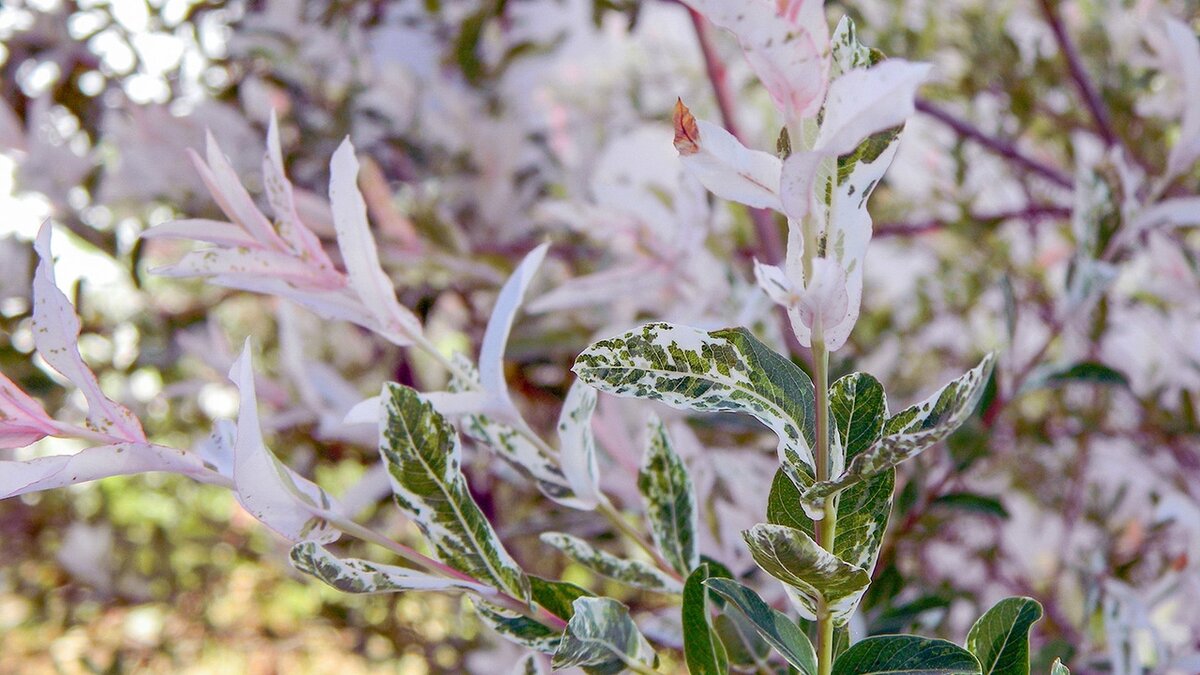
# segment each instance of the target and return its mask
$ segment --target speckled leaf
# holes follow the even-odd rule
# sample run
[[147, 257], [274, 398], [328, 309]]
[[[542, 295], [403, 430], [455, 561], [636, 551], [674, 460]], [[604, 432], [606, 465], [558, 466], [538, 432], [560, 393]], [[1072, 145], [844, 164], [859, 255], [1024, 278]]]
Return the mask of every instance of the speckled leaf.
[[781, 525], [759, 524], [742, 533], [755, 561], [764, 570], [787, 585], [803, 614], [810, 619], [816, 619], [818, 606], [822, 600], [837, 625], [846, 621], [870, 583], [870, 577], [862, 568], [848, 564], [822, 548], [804, 531]]
[[682, 584], [651, 565], [640, 561], [625, 559], [595, 548], [583, 540], [568, 534], [555, 532], [545, 532], [540, 537], [543, 542], [559, 550], [574, 561], [602, 575], [640, 589], [667, 594], [681, 594]]
[[979, 663], [971, 653], [949, 641], [906, 635], [887, 635], [867, 638], [853, 645], [835, 661], [832, 675], [976, 675], [980, 673]]
[[439, 560], [477, 579], [491, 584], [517, 598], [529, 600], [530, 590], [528, 578], [504, 548], [492, 527], [470, 495], [460, 468], [461, 449], [457, 433], [447, 420], [439, 414], [413, 389], [389, 382], [382, 388], [383, 420], [380, 429], [380, 452], [388, 468], [397, 504], [419, 527], [432, 546]]
[[555, 669], [574, 667], [603, 666], [615, 661], [644, 668], [653, 668], [658, 662], [657, 656], [647, 640], [642, 636], [624, 604], [610, 598], [581, 597], [573, 602], [574, 614], [552, 659], [552, 664]]
[[663, 323], [653, 323], [592, 345], [577, 358], [574, 369], [581, 379], [599, 389], [616, 395], [657, 400], [676, 408], [700, 411], [729, 411], [750, 414], [778, 434], [780, 459], [790, 476], [797, 480], [813, 466], [811, 449], [814, 439], [814, 392], [810, 378], [788, 359], [770, 350], [742, 327], [709, 332]]
[[978, 660], [981, 665], [983, 675], [1028, 675], [1030, 671], [1029, 634], [1032, 625], [1042, 617], [1042, 607], [1037, 601], [1026, 597], [1011, 597], [1000, 601], [979, 618], [968, 633], [966, 647]]
[[710, 590], [706, 588], [705, 581], [714, 575], [709, 563], [701, 563], [688, 577], [684, 585], [681, 613], [685, 659], [690, 675], [723, 675], [728, 672], [729, 665], [725, 649], [711, 625], [712, 615], [709, 605]]
[[836, 27], [831, 40], [831, 48], [832, 62], [831, 75], [835, 77], [854, 68], [863, 68], [873, 65], [872, 50], [859, 42], [855, 24], [849, 16], [843, 16]]
[[413, 569], [376, 563], [359, 559], [340, 559], [315, 542], [304, 542], [292, 547], [290, 554], [292, 565], [297, 569], [318, 579], [343, 592], [352, 593], [384, 593], [411, 590], [438, 591], [471, 591], [481, 593], [495, 593], [494, 589], [482, 584], [424, 573]]
[[[526, 616], [476, 598], [473, 604], [480, 619], [507, 640], [542, 653], [553, 654], [562, 639], [562, 633]], [[575, 599], [593, 595], [588, 591], [571, 583], [547, 580], [531, 575], [529, 579], [534, 602], [559, 618], [569, 620], [573, 614], [573, 603]]]
[[944, 386], [929, 398], [890, 417], [884, 425], [882, 437], [867, 450], [854, 457], [840, 476], [833, 480], [815, 484], [803, 492], [806, 508], [812, 516], [823, 499], [913, 457], [950, 435], [974, 412], [994, 365], [994, 354], [988, 354], [976, 367]]
[[706, 586], [729, 602], [751, 621], [761, 638], [773, 647], [793, 666], [806, 675], [810, 675], [817, 672], [817, 662], [814, 648], [810, 640], [798, 626], [784, 614], [770, 607], [752, 590], [730, 579], [712, 578], [705, 582]]
[[692, 482], [682, 459], [675, 453], [666, 426], [654, 415], [648, 422], [646, 447], [638, 478], [638, 487], [646, 503], [647, 517], [656, 547], [676, 571], [685, 576], [697, 565], [696, 531], [698, 527], [698, 509]]

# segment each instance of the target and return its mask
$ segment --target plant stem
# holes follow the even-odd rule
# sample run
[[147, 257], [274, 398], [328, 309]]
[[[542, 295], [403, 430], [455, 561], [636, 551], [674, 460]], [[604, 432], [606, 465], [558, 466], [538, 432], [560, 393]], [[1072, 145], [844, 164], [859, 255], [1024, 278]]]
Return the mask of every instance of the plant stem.
[[[829, 389], [829, 353], [825, 345], [819, 323], [814, 330], [812, 349], [814, 362], [816, 422], [815, 477], [818, 482], [829, 480], [831, 460], [830, 454]], [[833, 620], [822, 598], [818, 606], [817, 623], [818, 675], [831, 675], [833, 661], [833, 645], [834, 629]], [[814, 540], [825, 549], [832, 552], [836, 533], [836, 497], [827, 497], [824, 504], [824, 517], [814, 524]]]
[[618, 531], [636, 544], [655, 561], [656, 565], [665, 573], [679, 581], [683, 581], [683, 579], [662, 556], [653, 545], [649, 542], [623, 518], [606, 496], [602, 495], [602, 499], [598, 505], [596, 510], [603, 515]]

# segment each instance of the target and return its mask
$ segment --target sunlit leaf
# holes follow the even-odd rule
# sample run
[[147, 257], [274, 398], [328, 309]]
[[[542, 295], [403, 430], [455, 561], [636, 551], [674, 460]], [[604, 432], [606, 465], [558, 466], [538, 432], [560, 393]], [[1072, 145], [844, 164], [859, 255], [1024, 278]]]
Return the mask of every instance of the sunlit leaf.
[[568, 534], [555, 532], [545, 532], [540, 537], [543, 542], [557, 549], [574, 561], [602, 575], [640, 589], [667, 594], [681, 594], [683, 584], [651, 565], [642, 561], [625, 559], [591, 546], [588, 542]]
[[574, 611], [562, 640], [552, 659], [552, 664], [555, 669], [574, 667], [601, 666], [617, 661], [627, 665], [635, 665], [645, 668], [653, 668], [658, 660], [654, 650], [638, 630], [625, 605], [610, 598], [583, 597], [574, 601]]
[[983, 675], [1028, 675], [1030, 671], [1029, 633], [1032, 626], [1043, 614], [1041, 605], [1033, 599], [1024, 597], [1011, 597], [1000, 601], [979, 618], [968, 633], [966, 647], [978, 660], [981, 665]]

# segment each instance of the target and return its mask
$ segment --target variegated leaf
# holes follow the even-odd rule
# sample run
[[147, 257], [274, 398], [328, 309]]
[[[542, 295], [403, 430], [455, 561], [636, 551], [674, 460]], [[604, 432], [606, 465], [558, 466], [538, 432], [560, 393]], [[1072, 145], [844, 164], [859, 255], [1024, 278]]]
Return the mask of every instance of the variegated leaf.
[[682, 584], [653, 566], [641, 561], [625, 559], [595, 548], [583, 540], [568, 534], [555, 532], [545, 532], [540, 537], [543, 542], [557, 549], [574, 561], [602, 575], [640, 589], [667, 594], [681, 594]]
[[781, 160], [772, 154], [747, 148], [724, 128], [695, 118], [687, 107], [679, 99], [674, 110], [674, 145], [686, 170], [706, 188], [721, 198], [757, 208], [769, 208], [778, 211], [782, 210], [778, 192], [780, 183]]
[[821, 603], [837, 624], [845, 624], [870, 582], [870, 576], [862, 568], [846, 563], [819, 546], [807, 533], [787, 526], [770, 524], [759, 524], [742, 533], [754, 559], [762, 569], [786, 584], [802, 613], [809, 619], [816, 619]]
[[488, 521], [472, 498], [461, 470], [461, 448], [458, 436], [451, 424], [413, 389], [389, 382], [382, 388], [383, 419], [380, 429], [380, 451], [388, 468], [397, 505], [416, 523], [432, 546], [439, 560], [477, 579], [491, 584], [514, 597], [528, 601], [530, 594], [529, 579], [506, 550]]
[[806, 509], [810, 515], [815, 515], [822, 500], [915, 456], [950, 435], [974, 412], [992, 371], [995, 354], [989, 353], [976, 367], [944, 386], [929, 398], [894, 415], [886, 421], [881, 438], [867, 450], [854, 457], [848, 464], [846, 470], [836, 479], [815, 484], [805, 490], [803, 496]]
[[813, 644], [798, 625], [781, 612], [772, 608], [752, 590], [730, 579], [710, 578], [704, 584], [739, 610], [752, 624], [760, 637], [779, 652], [791, 665], [805, 675], [812, 675], [817, 672], [817, 660]]
[[874, 64], [872, 50], [859, 42], [855, 24], [849, 16], [843, 16], [837, 25], [831, 39], [831, 52], [832, 58], [831, 76], [835, 78], [840, 75], [856, 68], [864, 68]]
[[1010, 597], [1000, 601], [979, 618], [968, 633], [966, 647], [980, 662], [983, 675], [1030, 675], [1030, 646], [1029, 633], [1032, 625], [1042, 617], [1043, 611], [1041, 605], [1030, 597]]
[[615, 661], [626, 665], [643, 669], [652, 668], [657, 665], [657, 656], [647, 640], [642, 636], [624, 604], [610, 598], [581, 597], [573, 602], [574, 611], [562, 640], [552, 659], [552, 664], [555, 669], [575, 667], [602, 667]]
[[[563, 633], [520, 613], [489, 603], [484, 599], [475, 598], [473, 603], [478, 616], [501, 636], [510, 641], [541, 653], [553, 654], [560, 644]], [[565, 582], [552, 581], [529, 575], [533, 602], [565, 621], [570, 621], [574, 611], [572, 602], [581, 597], [592, 597], [590, 592], [576, 585]]]
[[777, 434], [779, 454], [784, 467], [796, 480], [812, 467], [812, 447], [814, 439], [814, 391], [810, 378], [791, 361], [768, 348], [742, 327], [708, 332], [693, 328], [662, 323], [653, 323], [592, 345], [577, 358], [573, 369], [582, 380], [606, 392], [622, 396], [656, 400], [679, 409], [749, 413]]
[[647, 517], [656, 547], [677, 572], [686, 577], [698, 563], [696, 532], [698, 528], [698, 511], [694, 489], [685, 464], [675, 452], [665, 426], [657, 416], [652, 416], [647, 426], [647, 439], [645, 451], [638, 477], [638, 487], [646, 503]]
[[340, 559], [315, 542], [304, 542], [292, 547], [290, 554], [292, 565], [297, 569], [318, 579], [343, 592], [350, 593], [385, 593], [411, 590], [432, 591], [470, 591], [486, 595], [495, 593], [494, 589], [483, 584], [424, 573], [413, 569], [376, 563], [359, 559]]
[[1069, 668], [1062, 663], [1060, 658], [1056, 658], [1051, 667], [1051, 675], [1071, 675]]
[[510, 671], [510, 675], [548, 675], [548, 672], [544, 664], [536, 654], [524, 654], [514, 665]]
[[560, 444], [561, 471], [570, 485], [575, 497], [568, 502], [576, 508], [593, 509], [600, 502], [599, 475], [596, 456], [596, 442], [591, 423], [597, 402], [597, 391], [580, 380], [576, 380], [569, 389], [561, 410], [557, 428]]

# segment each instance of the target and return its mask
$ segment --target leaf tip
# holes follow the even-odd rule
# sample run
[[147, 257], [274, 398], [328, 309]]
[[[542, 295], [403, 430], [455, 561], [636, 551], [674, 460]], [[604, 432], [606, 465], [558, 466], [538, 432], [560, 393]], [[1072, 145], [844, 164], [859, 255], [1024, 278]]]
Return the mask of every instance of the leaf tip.
[[700, 134], [696, 120], [681, 98], [677, 98], [673, 113], [674, 133], [674, 146], [679, 153], [684, 156], [693, 155], [700, 151]]

